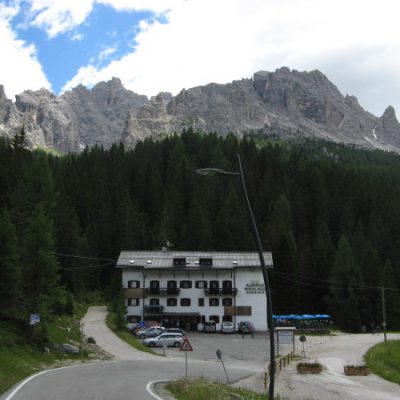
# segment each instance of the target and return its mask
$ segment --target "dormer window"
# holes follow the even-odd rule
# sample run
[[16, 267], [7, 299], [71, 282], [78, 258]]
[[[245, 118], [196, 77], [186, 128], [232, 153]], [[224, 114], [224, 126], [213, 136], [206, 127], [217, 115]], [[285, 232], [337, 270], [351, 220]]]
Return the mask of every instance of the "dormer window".
[[179, 258], [177, 257], [173, 259], [173, 265], [176, 266], [185, 266], [186, 264], [186, 258], [182, 257]]
[[200, 258], [199, 261], [200, 266], [211, 266], [213, 265], [212, 258]]

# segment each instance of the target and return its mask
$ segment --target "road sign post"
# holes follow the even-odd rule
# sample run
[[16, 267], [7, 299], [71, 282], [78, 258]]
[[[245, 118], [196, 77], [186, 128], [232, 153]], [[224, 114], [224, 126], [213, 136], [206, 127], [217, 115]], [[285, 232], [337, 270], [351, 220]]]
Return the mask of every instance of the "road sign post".
[[193, 349], [190, 343], [186, 337], [185, 337], [180, 347], [180, 351], [184, 351], [185, 353], [185, 377], [187, 377], [187, 355], [189, 351], [193, 351]]

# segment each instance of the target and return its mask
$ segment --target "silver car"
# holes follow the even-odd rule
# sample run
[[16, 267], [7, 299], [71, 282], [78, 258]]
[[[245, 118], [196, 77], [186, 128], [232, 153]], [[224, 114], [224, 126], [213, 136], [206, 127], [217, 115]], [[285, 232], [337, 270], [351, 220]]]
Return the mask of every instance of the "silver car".
[[164, 327], [158, 326], [154, 326], [138, 331], [136, 334], [136, 336], [142, 339], [146, 338], [155, 337], [156, 337], [162, 333], [165, 329]]
[[165, 342], [167, 347], [180, 347], [183, 341], [184, 337], [181, 333], [163, 333], [158, 336], [154, 338], [150, 338], [144, 339], [143, 343], [147, 346], [152, 347], [163, 347]]
[[221, 330], [222, 333], [234, 333], [235, 331], [234, 325], [233, 322], [226, 321], [222, 323]]

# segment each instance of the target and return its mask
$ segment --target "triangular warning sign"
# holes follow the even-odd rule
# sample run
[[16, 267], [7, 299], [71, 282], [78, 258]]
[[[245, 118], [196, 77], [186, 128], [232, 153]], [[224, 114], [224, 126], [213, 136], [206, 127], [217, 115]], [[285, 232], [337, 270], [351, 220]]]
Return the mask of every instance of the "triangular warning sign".
[[187, 338], [184, 338], [184, 339], [180, 347], [180, 351], [193, 351], [193, 349]]

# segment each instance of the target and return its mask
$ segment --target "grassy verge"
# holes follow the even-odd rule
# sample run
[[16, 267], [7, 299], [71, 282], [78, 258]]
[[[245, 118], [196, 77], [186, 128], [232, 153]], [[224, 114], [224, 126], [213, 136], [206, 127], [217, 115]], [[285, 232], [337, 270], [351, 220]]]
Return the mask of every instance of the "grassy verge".
[[63, 343], [73, 344], [79, 347], [80, 341], [80, 333], [79, 320], [85, 311], [84, 307], [80, 306], [76, 315], [72, 316], [58, 316], [53, 320], [46, 323], [47, 333], [50, 341], [49, 348], [51, 349], [48, 355], [44, 350], [44, 345], [33, 345], [31, 341], [31, 332], [21, 332], [21, 327], [10, 321], [0, 321], [0, 394], [5, 392], [18, 382], [28, 376], [34, 373], [47, 368], [56, 366], [71, 360], [79, 360], [81, 355], [75, 355], [63, 353], [56, 350], [57, 346]]
[[116, 322], [116, 316], [113, 312], [109, 312], [106, 319], [106, 323], [109, 329], [113, 331], [118, 337], [126, 342], [136, 349], [141, 351], [150, 353], [155, 354], [151, 349], [145, 346], [137, 339], [131, 333], [124, 329], [118, 329]]
[[385, 379], [395, 383], [400, 384], [400, 340], [389, 340], [389, 341], [378, 344], [369, 349], [364, 358], [371, 371]]
[[211, 399], [220, 400], [231, 400], [237, 398], [244, 400], [266, 400], [266, 394], [261, 394], [246, 390], [232, 387], [228, 385], [216, 382], [212, 382], [202, 378], [198, 378], [196, 379], [182, 379], [168, 383], [165, 387], [179, 400], [207, 400]]

